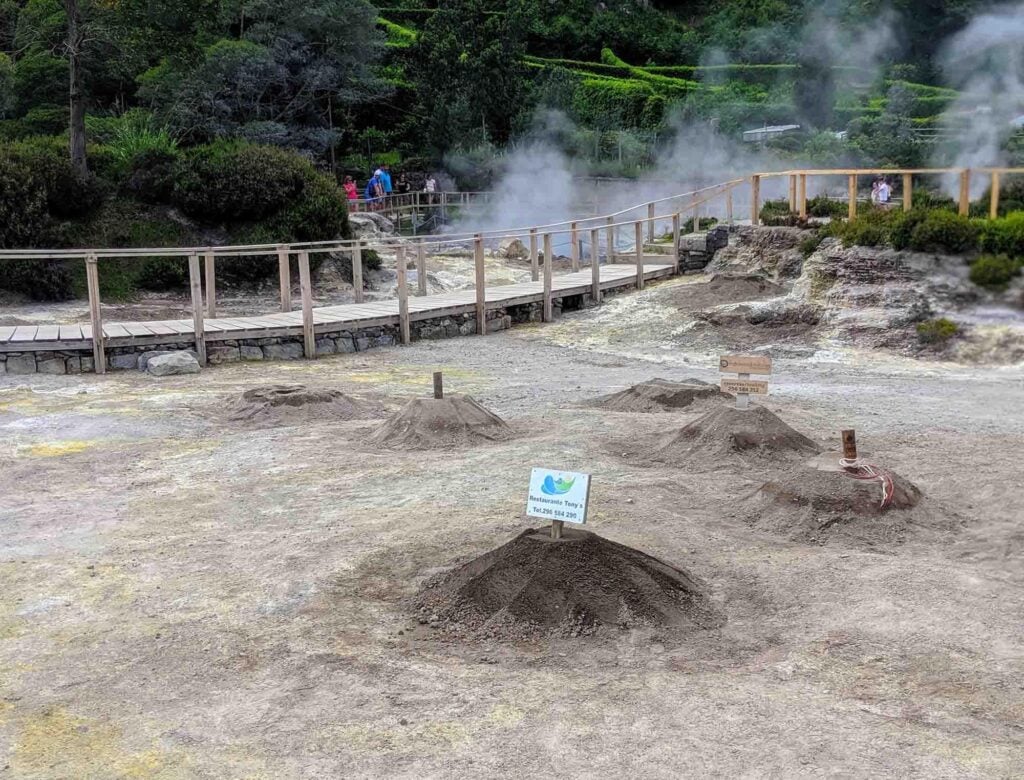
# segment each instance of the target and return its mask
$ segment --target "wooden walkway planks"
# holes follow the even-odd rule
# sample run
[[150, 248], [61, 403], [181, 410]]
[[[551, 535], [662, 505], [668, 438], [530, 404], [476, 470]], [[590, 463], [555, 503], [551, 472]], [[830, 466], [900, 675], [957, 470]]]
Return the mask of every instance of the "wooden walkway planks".
[[[91, 349], [91, 325], [0, 326], [0, 351], [76, 349]], [[256, 316], [236, 316], [205, 319], [206, 338], [211, 341], [302, 334], [302, 313], [295, 311], [272, 313]], [[313, 310], [316, 333], [355, 329], [367, 325], [398, 324], [398, 300], [390, 299], [319, 307]], [[140, 344], [158, 345], [194, 339], [192, 320], [167, 320], [144, 322], [103, 323], [107, 347]], [[415, 320], [475, 312], [476, 290], [466, 289], [425, 296], [409, 296], [409, 315]], [[527, 281], [505, 285], [489, 286], [485, 292], [486, 309], [543, 301], [543, 282]], [[592, 282], [590, 267], [582, 271], [555, 276], [552, 281], [553, 297], [589, 292]], [[599, 267], [602, 290], [633, 285], [637, 279], [634, 264], [606, 264]], [[645, 278], [652, 279], [672, 275], [671, 263], [645, 263]]]

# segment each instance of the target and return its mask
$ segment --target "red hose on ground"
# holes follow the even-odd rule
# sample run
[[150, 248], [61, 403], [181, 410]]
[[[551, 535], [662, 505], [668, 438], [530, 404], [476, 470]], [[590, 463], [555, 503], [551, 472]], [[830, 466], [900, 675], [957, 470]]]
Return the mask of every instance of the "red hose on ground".
[[851, 461], [841, 458], [840, 463], [844, 473], [854, 479], [880, 482], [882, 487], [882, 500], [879, 507], [884, 509], [891, 505], [894, 495], [894, 487], [891, 472], [871, 464], [859, 464], [855, 461]]

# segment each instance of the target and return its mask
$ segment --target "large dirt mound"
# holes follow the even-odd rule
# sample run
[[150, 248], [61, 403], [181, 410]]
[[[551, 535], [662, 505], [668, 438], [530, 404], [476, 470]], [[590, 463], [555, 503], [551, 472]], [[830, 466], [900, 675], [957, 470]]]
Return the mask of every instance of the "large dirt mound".
[[603, 396], [587, 403], [587, 405], [613, 411], [649, 413], [668, 412], [688, 407], [696, 401], [700, 400], [729, 397], [714, 386], [697, 379], [688, 379], [681, 383], [656, 378], [649, 381], [638, 384], [616, 393]]
[[468, 396], [451, 395], [442, 399], [424, 398], [410, 400], [401, 411], [386, 422], [371, 438], [371, 442], [380, 446], [413, 449], [427, 449], [466, 446], [487, 441], [499, 441], [511, 438], [513, 432], [504, 421]]
[[537, 635], [572, 636], [592, 634], [602, 630], [647, 626], [671, 629], [703, 629], [723, 625], [723, 616], [713, 608], [700, 582], [686, 571], [641, 552], [583, 530], [567, 529], [560, 540], [551, 540], [549, 528], [527, 530], [509, 542], [426, 584], [415, 602], [420, 620], [450, 633], [479, 637], [523, 638]]
[[383, 415], [382, 407], [370, 402], [354, 398], [338, 391], [324, 388], [311, 388], [300, 384], [261, 386], [246, 391], [229, 407], [230, 418], [235, 421], [249, 421], [261, 423], [279, 423], [365, 419], [378, 418]]
[[822, 451], [818, 445], [792, 428], [765, 407], [755, 405], [742, 411], [730, 406], [716, 408], [669, 435], [661, 434], [648, 441], [642, 449], [652, 460], [669, 463], [690, 463], [702, 461], [711, 466], [735, 456], [754, 457], [777, 462], [806, 459]]
[[823, 543], [836, 534], [870, 544], [901, 542], [913, 526], [919, 526], [941, 531], [952, 531], [958, 523], [938, 508], [923, 501], [923, 494], [914, 484], [894, 472], [883, 471], [891, 482], [891, 497], [882, 505], [889, 488], [884, 493], [881, 479], [857, 480], [837, 467], [830, 470], [803, 468], [765, 483], [752, 495], [749, 520], [752, 525], [799, 541]]
[[691, 312], [724, 304], [766, 299], [782, 295], [786, 292], [786, 288], [759, 274], [718, 274], [713, 275], [709, 281], [703, 283], [689, 284], [673, 287], [667, 294], [667, 301], [683, 311]]

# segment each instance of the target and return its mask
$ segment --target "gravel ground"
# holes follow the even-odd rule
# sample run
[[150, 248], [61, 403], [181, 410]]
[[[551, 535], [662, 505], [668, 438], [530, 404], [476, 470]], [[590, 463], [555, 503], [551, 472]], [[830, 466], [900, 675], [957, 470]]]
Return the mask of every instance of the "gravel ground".
[[[653, 415], [610, 413], [578, 403], [649, 378], [717, 380], [715, 353], [680, 349], [671, 307], [688, 279], [667, 282], [547, 326], [304, 362], [233, 365], [163, 380], [136, 374], [0, 379], [0, 778], [432, 778], [533, 777], [1010, 778], [1024, 776], [1024, 493], [1020, 478], [1022, 367], [983, 369], [839, 349], [779, 359], [767, 406], [827, 448], [838, 449], [838, 430], [855, 426], [862, 449], [916, 483], [943, 512], [963, 518], [956, 531], [922, 522], [901, 543], [862, 545], [840, 537], [812, 547], [749, 526], [746, 498], [767, 475], [749, 470], [640, 466], [619, 457], [613, 442], [684, 425], [702, 410]], [[592, 639], [513, 643], [447, 641], [416, 621], [408, 605], [424, 579], [505, 542], [531, 523], [522, 514], [529, 468], [538, 464], [593, 473], [591, 530], [682, 566], [706, 582], [726, 625], [678, 638], [640, 630]], [[245, 389], [285, 381], [330, 387], [395, 405], [404, 397], [427, 394], [434, 369], [444, 369], [448, 391], [469, 393], [512, 424], [515, 439], [458, 451], [394, 452], [370, 446], [373, 420], [259, 427], [231, 421], [223, 409]]]

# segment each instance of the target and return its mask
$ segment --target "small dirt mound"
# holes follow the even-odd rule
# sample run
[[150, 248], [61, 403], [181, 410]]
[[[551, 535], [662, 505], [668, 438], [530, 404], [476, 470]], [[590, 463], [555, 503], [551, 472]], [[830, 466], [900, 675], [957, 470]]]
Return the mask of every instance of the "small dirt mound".
[[682, 285], [672, 289], [667, 299], [669, 303], [676, 306], [679, 310], [691, 312], [724, 304], [758, 300], [775, 297], [785, 293], [786, 288], [771, 281], [762, 275], [752, 274], [714, 274], [708, 282]]
[[818, 445], [792, 428], [765, 407], [753, 406], [746, 411], [729, 406], [715, 409], [668, 435], [660, 434], [644, 448], [653, 460], [668, 463], [702, 461], [710, 465], [733, 456], [756, 457], [773, 461], [803, 460], [820, 452]]
[[441, 399], [426, 398], [414, 399], [407, 403], [400, 412], [387, 421], [371, 438], [372, 443], [386, 447], [401, 447], [411, 449], [426, 449], [468, 446], [487, 441], [499, 441], [511, 438], [514, 433], [504, 421], [468, 396], [451, 395]]
[[658, 378], [632, 386], [619, 392], [601, 397], [587, 403], [587, 405], [612, 411], [647, 413], [669, 412], [688, 407], [698, 400], [730, 397], [714, 386], [697, 379], [688, 379], [683, 382], [674, 382]]
[[383, 409], [370, 402], [354, 398], [336, 390], [321, 388], [311, 388], [300, 384], [290, 385], [276, 385], [254, 388], [243, 392], [230, 409], [230, 419], [234, 421], [246, 421], [270, 423], [321, 421], [338, 421], [379, 418], [383, 415]]
[[885, 472], [891, 480], [892, 496], [883, 507], [883, 485], [881, 481], [855, 479], [837, 467], [830, 470], [806, 468], [765, 483], [752, 496], [751, 524], [795, 540], [819, 543], [834, 534], [841, 534], [869, 542], [900, 542], [910, 526], [918, 524], [952, 528], [953, 524], [944, 522], [936, 508], [919, 513], [911, 512], [922, 502], [923, 494], [913, 483], [890, 471]]
[[527, 638], [533, 636], [576, 636], [593, 634], [603, 629], [622, 629], [646, 626], [680, 630], [713, 628], [724, 624], [723, 616], [713, 608], [702, 584], [688, 572], [641, 552], [583, 530], [565, 529], [562, 539], [552, 540], [548, 528], [527, 530], [505, 544], [425, 584], [415, 603], [420, 620], [447, 632], [472, 637]]

